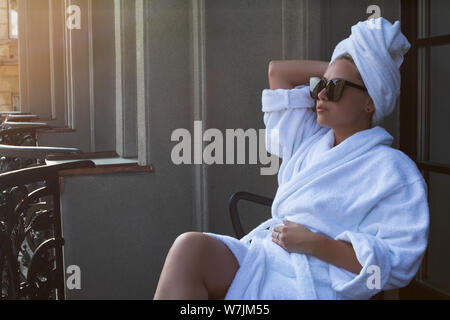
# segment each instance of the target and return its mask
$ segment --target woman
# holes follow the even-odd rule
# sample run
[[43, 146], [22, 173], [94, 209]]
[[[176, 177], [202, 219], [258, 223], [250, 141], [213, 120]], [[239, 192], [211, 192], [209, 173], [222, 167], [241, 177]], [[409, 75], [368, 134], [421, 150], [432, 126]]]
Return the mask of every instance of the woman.
[[[269, 64], [270, 90], [263, 90], [262, 102], [266, 129], [266, 149], [283, 159], [278, 175], [279, 187], [272, 206], [272, 218], [264, 222], [240, 240], [228, 236], [209, 233], [186, 233], [177, 238], [167, 256], [154, 299], [367, 299], [381, 291], [403, 287], [409, 283], [419, 268], [427, 243], [429, 221], [426, 184], [413, 161], [400, 151], [390, 147], [393, 139], [379, 124], [383, 118], [393, 111], [400, 86], [399, 68], [410, 45], [400, 31], [398, 21], [393, 25], [382, 17], [371, 21], [360, 22], [352, 28], [352, 35], [337, 45], [330, 63], [315, 61], [274, 61]], [[317, 115], [312, 109], [315, 104], [317, 109]]]

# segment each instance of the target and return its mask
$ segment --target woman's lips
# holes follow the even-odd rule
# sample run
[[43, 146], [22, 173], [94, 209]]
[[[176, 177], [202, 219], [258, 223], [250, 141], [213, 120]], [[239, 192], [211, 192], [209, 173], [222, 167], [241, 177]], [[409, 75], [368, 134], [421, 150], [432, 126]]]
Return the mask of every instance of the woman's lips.
[[322, 102], [318, 102], [316, 106], [316, 111], [318, 112], [322, 112], [327, 111], [327, 109], [323, 107], [323, 106]]

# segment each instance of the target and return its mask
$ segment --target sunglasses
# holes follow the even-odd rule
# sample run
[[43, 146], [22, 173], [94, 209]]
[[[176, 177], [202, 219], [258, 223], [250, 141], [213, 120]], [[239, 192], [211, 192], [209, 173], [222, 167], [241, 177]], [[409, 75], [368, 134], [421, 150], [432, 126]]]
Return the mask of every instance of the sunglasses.
[[362, 90], [366, 92], [368, 90], [364, 87], [343, 79], [339, 78], [332, 79], [327, 81], [323, 78], [317, 77], [310, 77], [310, 94], [313, 99], [317, 100], [320, 92], [326, 87], [326, 93], [328, 100], [336, 102], [340, 99], [344, 90], [345, 86], [348, 86]]

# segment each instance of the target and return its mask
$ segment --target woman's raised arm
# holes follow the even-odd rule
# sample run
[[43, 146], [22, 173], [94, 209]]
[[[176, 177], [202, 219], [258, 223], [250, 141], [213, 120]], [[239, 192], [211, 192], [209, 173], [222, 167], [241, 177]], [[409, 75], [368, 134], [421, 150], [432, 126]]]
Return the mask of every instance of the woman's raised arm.
[[[312, 136], [320, 130], [326, 130], [317, 123], [317, 116], [312, 109], [316, 102], [311, 98], [308, 87], [291, 90], [296, 86], [308, 84], [310, 76], [323, 76], [328, 66], [328, 62], [308, 60], [281, 60], [277, 61], [271, 61], [269, 65], [269, 75], [270, 89], [264, 89], [262, 95], [262, 110], [264, 113], [264, 123], [266, 127], [266, 150], [270, 153], [275, 155], [285, 160], [291, 157], [293, 153], [307, 138]], [[277, 89], [288, 89], [286, 90], [275, 90]]]
[[321, 77], [325, 72], [329, 64], [329, 62], [313, 60], [272, 60], [269, 64], [269, 68], [268, 73], [270, 89], [274, 90], [277, 89], [291, 89], [299, 85], [308, 84], [310, 77], [318, 76]]

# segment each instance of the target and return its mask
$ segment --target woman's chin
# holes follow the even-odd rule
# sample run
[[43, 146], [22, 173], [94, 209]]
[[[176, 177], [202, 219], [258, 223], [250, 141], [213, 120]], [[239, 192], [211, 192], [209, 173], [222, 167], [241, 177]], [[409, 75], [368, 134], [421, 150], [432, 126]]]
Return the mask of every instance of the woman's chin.
[[319, 125], [324, 126], [326, 126], [326, 122], [323, 116], [319, 113], [317, 117], [317, 121]]

